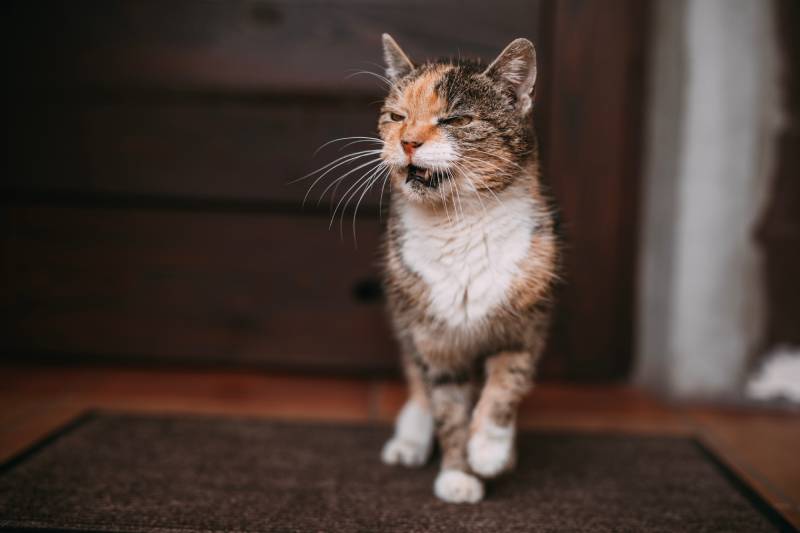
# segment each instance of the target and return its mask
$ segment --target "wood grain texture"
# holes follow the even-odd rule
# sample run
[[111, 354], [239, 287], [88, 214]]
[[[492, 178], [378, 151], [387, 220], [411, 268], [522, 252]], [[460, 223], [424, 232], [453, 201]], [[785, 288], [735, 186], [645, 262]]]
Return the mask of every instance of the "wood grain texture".
[[800, 24], [800, 4], [791, 0], [780, 0], [775, 3], [777, 11], [778, 38], [781, 50], [782, 111], [784, 127], [777, 141], [776, 163], [771, 180], [770, 198], [757, 227], [756, 237], [764, 253], [765, 288], [767, 321], [763, 342], [762, 354], [779, 345], [800, 346], [800, 236], [800, 144], [800, 48], [800, 38], [796, 30]]
[[638, 193], [640, 180], [639, 157], [639, 135], [642, 112], [642, 85], [644, 77], [646, 2], [629, 0], [606, 3], [566, 0], [553, 4], [552, 55], [546, 60], [551, 69], [545, 90], [549, 100], [544, 158], [545, 167], [562, 219], [561, 229], [565, 240], [565, 274], [550, 352], [566, 354], [565, 359], [545, 358], [546, 370], [578, 379], [620, 379], [628, 374], [632, 357]]
[[[334, 149], [311, 159], [314, 149], [332, 137], [369, 134], [375, 129], [374, 103], [383, 91], [380, 82], [366, 75], [347, 78], [351, 68], [380, 70], [380, 33], [389, 30], [415, 59], [449, 55], [493, 57], [514, 37], [525, 36], [535, 41], [540, 64], [535, 116], [543, 146], [547, 180], [561, 205], [568, 252], [559, 315], [540, 376], [567, 379], [620, 379], [626, 376], [631, 354], [637, 148], [644, 6], [631, 0], [612, 3], [501, 0], [494, 3], [332, 1], [61, 1], [47, 4], [13, 1], [7, 6], [8, 40], [23, 43], [8, 59], [14, 73], [6, 106], [10, 130], [6, 173], [0, 185], [3, 196], [2, 261], [4, 315], [10, 316], [6, 346], [83, 358], [236, 362], [367, 372], [389, 369], [394, 348], [378, 305], [347, 307], [341, 295], [365, 276], [374, 276], [363, 254], [375, 249], [377, 232], [359, 230], [365, 241], [356, 255], [350, 247], [337, 248], [338, 236], [310, 229], [325, 226], [325, 207], [302, 212], [298, 206], [307, 186], [285, 183], [340, 154]], [[374, 225], [376, 194], [366, 196], [361, 226]], [[280, 280], [290, 272], [303, 273], [297, 299]], [[246, 251], [262, 239], [280, 254]], [[319, 336], [289, 335], [321, 321]], [[163, 257], [184, 258], [163, 271]], [[232, 261], [225, 267], [214, 266], [220, 255]], [[319, 286], [309, 280], [316, 276], [330, 282]], [[326, 251], [309, 259], [309, 248]], [[265, 312], [287, 306], [288, 313]]]
[[126, 209], [92, 209], [29, 207], [5, 209], [1, 216], [3, 228], [0, 304], [2, 308], [2, 352], [5, 356], [28, 353], [93, 360], [143, 360], [157, 362], [201, 362], [231, 365], [268, 365], [318, 371], [385, 372], [396, 368], [394, 350], [380, 301], [360, 302], [354, 293], [357, 283], [377, 278], [376, 252], [380, 229], [376, 220], [357, 222], [359, 250], [354, 250], [352, 236], [342, 242], [337, 231], [329, 231], [327, 217], [297, 218], [283, 215], [182, 213]]
[[11, 39], [29, 43], [11, 57], [16, 86], [199, 89], [233, 91], [308, 92], [353, 91], [379, 95], [381, 84], [369, 76], [347, 76], [358, 70], [382, 71], [380, 36], [384, 32], [392, 33], [416, 60], [460, 54], [491, 59], [513, 38], [523, 36], [535, 39], [540, 1], [521, 2], [510, 0], [493, 1], [490, 9], [480, 2], [458, 3], [438, 0], [432, 2], [339, 0], [327, 2], [302, 0], [170, 1], [99, 0], [61, 1], [44, 4], [18, 1], [7, 6]]
[[[63, 193], [167, 197], [194, 199], [207, 198], [219, 201], [278, 203], [300, 210], [307, 190], [318, 175], [300, 181], [296, 180], [348, 153], [375, 148], [378, 144], [367, 142], [346, 146], [347, 142], [335, 143], [314, 154], [327, 141], [341, 137], [375, 135], [377, 109], [361, 101], [322, 102], [314, 101], [265, 102], [183, 97], [178, 99], [47, 102], [27, 101], [11, 110], [10, 117], [15, 134], [9, 138], [6, 175], [0, 187], [8, 193], [42, 194]], [[312, 209], [329, 183], [355, 168], [356, 164], [337, 167], [321, 180], [308, 197]], [[371, 167], [351, 173], [338, 191], [343, 192]], [[380, 197], [377, 185], [365, 199], [365, 205], [376, 206]], [[374, 154], [358, 163], [377, 159]], [[331, 197], [329, 193], [322, 203], [327, 206]], [[376, 209], [368, 209], [368, 214], [377, 215]]]

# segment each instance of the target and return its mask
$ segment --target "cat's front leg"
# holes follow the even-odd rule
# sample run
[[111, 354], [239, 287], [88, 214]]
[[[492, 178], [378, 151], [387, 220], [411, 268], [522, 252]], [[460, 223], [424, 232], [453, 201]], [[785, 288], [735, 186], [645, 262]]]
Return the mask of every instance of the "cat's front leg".
[[482, 482], [470, 472], [466, 449], [469, 432], [470, 413], [473, 401], [474, 385], [464, 376], [433, 372], [429, 377], [431, 385], [431, 402], [438, 440], [442, 451], [441, 469], [434, 483], [434, 492], [436, 496], [445, 501], [453, 503], [475, 503], [483, 499], [484, 491]]
[[434, 437], [434, 426], [427, 387], [422, 370], [409, 354], [402, 359], [409, 392], [409, 397], [397, 417], [395, 423], [395, 431], [393, 437], [384, 445], [381, 456], [384, 463], [394, 465], [399, 464], [410, 467], [416, 467], [424, 465], [430, 456], [432, 450]]
[[529, 352], [502, 352], [487, 359], [485, 367], [486, 379], [479, 401], [473, 413], [468, 444], [468, 461], [472, 471], [483, 477], [493, 477], [514, 467], [515, 461], [515, 450], [516, 416], [518, 404], [531, 386], [533, 371], [533, 360]]

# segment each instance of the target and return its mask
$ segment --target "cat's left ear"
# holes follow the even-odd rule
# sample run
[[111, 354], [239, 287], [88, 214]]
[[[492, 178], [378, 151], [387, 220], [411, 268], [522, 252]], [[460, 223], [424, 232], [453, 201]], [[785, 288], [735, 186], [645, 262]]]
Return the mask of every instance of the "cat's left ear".
[[505, 84], [514, 90], [517, 98], [517, 108], [523, 116], [532, 109], [532, 92], [534, 88], [537, 74], [536, 55], [534, 46], [528, 39], [518, 38], [510, 43], [490, 65], [483, 73], [499, 83]]

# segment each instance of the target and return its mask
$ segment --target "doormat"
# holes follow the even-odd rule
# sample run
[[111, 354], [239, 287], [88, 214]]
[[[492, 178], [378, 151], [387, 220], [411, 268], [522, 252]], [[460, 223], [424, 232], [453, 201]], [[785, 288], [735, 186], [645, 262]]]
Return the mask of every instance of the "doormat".
[[551, 432], [522, 432], [519, 437], [518, 468], [510, 475], [488, 482], [485, 500], [475, 505], [438, 502], [431, 491], [436, 472], [435, 460], [421, 470], [386, 466], [379, 461], [381, 447], [391, 433], [390, 427], [325, 423], [300, 423], [241, 418], [176, 415], [162, 416], [97, 412], [82, 417], [0, 466], [0, 528], [18, 530], [142, 532], [383, 532], [618, 532], [622, 531], [695, 532], [731, 532], [792, 531], [791, 525], [697, 441], [690, 438], [615, 434]]

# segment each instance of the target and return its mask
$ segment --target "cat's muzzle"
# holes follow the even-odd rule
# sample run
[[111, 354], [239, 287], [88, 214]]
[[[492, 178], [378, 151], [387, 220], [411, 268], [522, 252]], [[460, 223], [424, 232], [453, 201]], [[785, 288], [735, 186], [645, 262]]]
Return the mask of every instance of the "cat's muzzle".
[[412, 165], [408, 165], [407, 170], [406, 183], [412, 182], [416, 182], [426, 187], [435, 189], [438, 188], [445, 176], [441, 172], [423, 168]]

